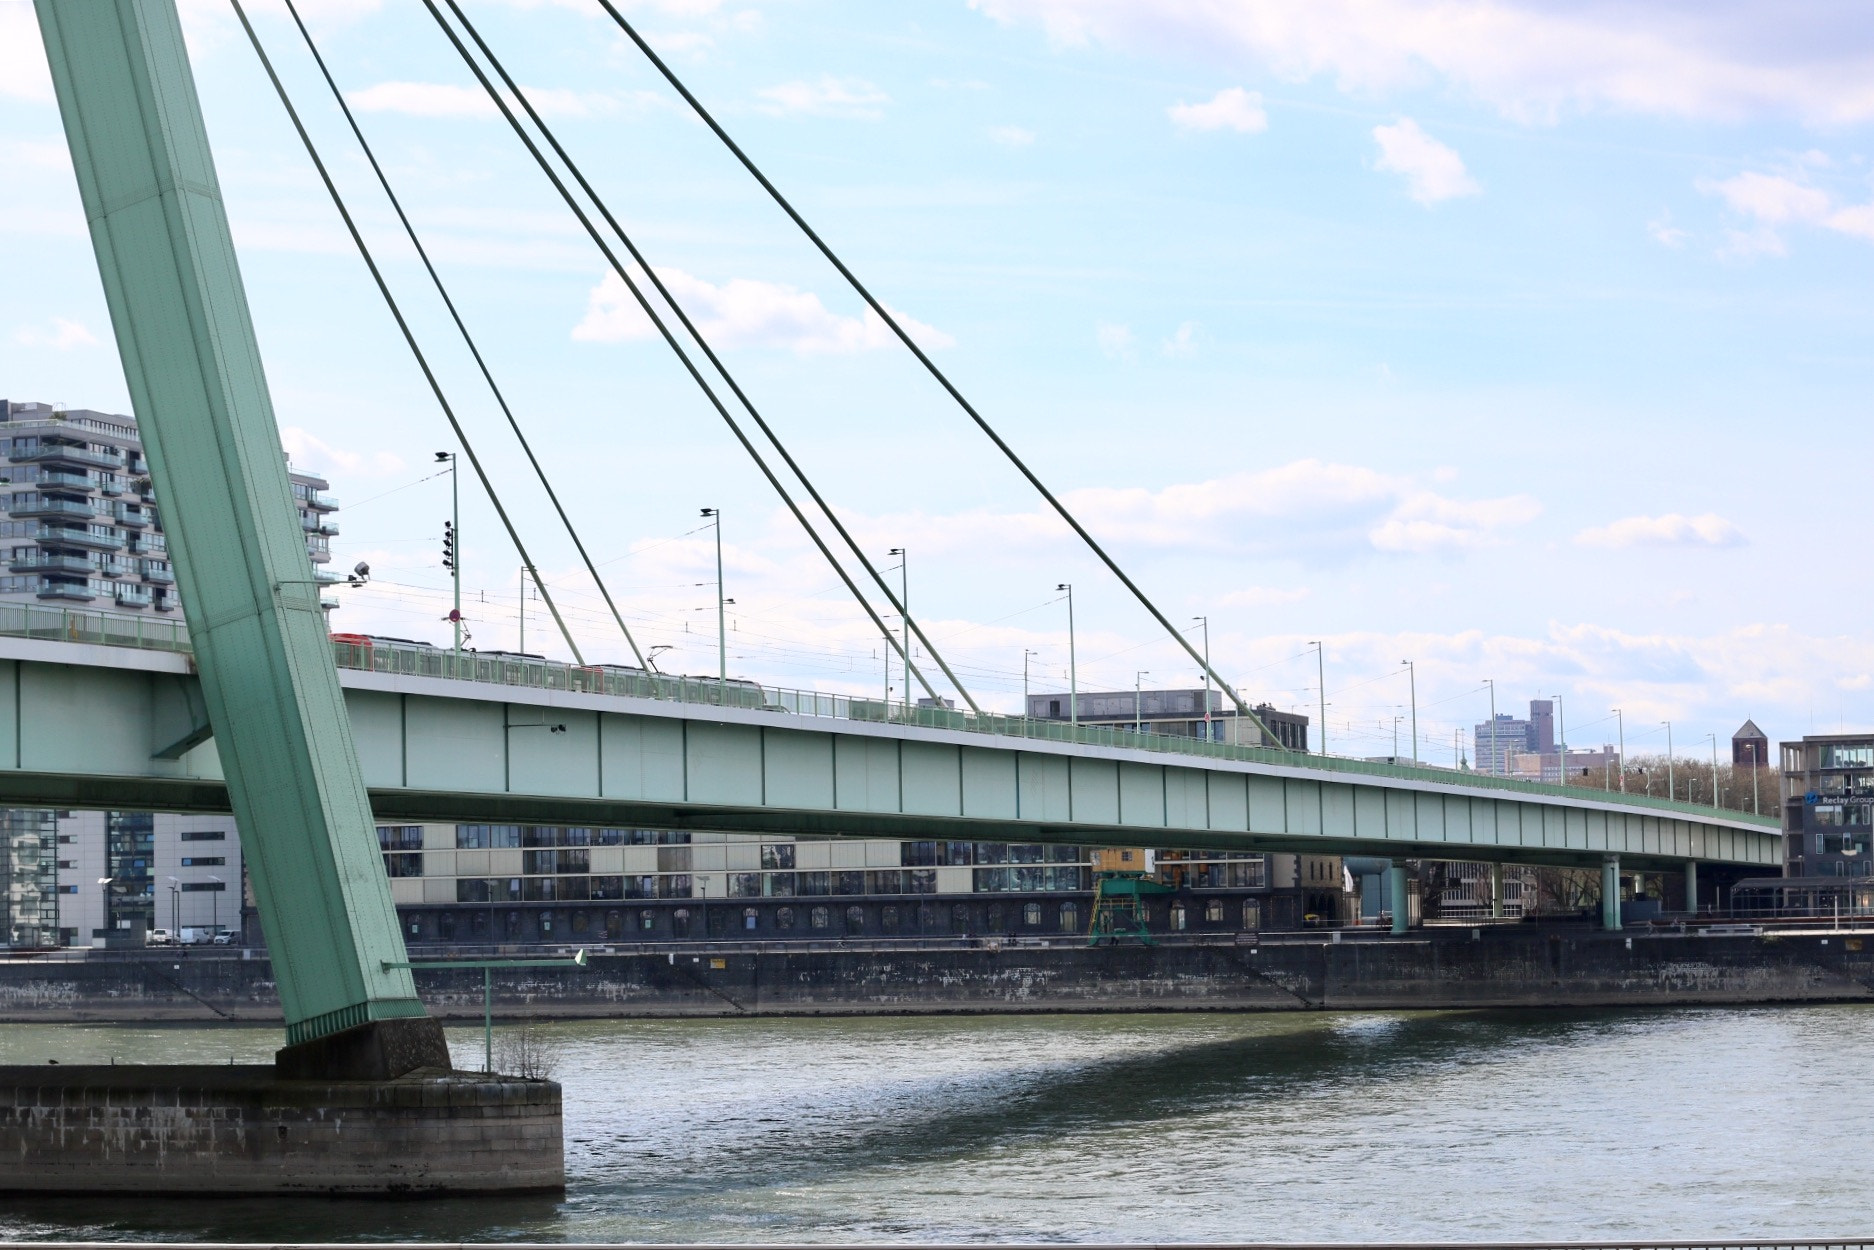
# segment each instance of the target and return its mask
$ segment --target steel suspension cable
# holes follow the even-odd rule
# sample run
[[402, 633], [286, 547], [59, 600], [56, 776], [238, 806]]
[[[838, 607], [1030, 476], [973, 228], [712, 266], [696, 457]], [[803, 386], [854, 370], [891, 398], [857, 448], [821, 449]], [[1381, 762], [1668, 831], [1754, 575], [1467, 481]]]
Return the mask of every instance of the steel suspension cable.
[[950, 683], [976, 713], [981, 714], [980, 707], [891, 588], [746, 393], [607, 205], [515, 80], [455, 0], [445, 0], [456, 17], [540, 133], [705, 356], [808, 493], [812, 500], [909, 628], [923, 644]]
[[239, 0], [230, 1], [278, 97], [420, 369], [523, 562], [523, 567], [533, 580], [578, 665], [585, 662], [484, 469], [359, 230], [247, 16]]
[[292, 0], [285, 0], [286, 6], [341, 111], [478, 368], [606, 604], [641, 669], [645, 667], [644, 657], [602, 578], [492, 373], [387, 177]]
[[597, 0], [600, 5], [692, 109], [867, 304], [876, 313], [958, 405], [1161, 626], [1235, 703], [1239, 714], [1254, 723], [1277, 746], [1281, 743], [1230, 684], [1223, 680], [1183, 634], [1171, 622], [958, 389], [885, 306], [880, 302], [810, 225], [629, 22], [611, 0]]
[[898, 654], [934, 701], [939, 698], [935, 690], [867, 599], [737, 421], [633, 278], [515, 115], [499, 89], [491, 81], [432, 0], [423, 0], [427, 9], [492, 100], [649, 319], [736, 438], [886, 641]]

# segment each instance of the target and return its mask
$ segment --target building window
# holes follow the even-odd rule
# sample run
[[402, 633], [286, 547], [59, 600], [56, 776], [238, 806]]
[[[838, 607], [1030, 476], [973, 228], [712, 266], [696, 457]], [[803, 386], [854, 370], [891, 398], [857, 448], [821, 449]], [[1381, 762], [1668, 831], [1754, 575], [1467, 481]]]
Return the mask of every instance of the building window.
[[775, 917], [776, 928], [782, 930], [791, 930], [795, 923], [795, 909], [790, 906], [782, 906], [776, 910]]
[[796, 866], [796, 849], [793, 843], [781, 843], [779, 844], [762, 844], [760, 854], [761, 868], [768, 870], [793, 870]]
[[[225, 866], [225, 856], [214, 856], [212, 857], [184, 857], [179, 860], [181, 866], [188, 867]], [[62, 862], [60, 867], [71, 867], [69, 863]]]
[[1211, 899], [1206, 906], [1205, 918], [1208, 923], [1222, 923], [1224, 916], [1224, 905], [1222, 899]]
[[755, 908], [750, 907], [743, 910], [743, 927], [745, 931], [755, 931], [758, 926], [758, 914]]
[[225, 841], [227, 832], [219, 830], [209, 830], [207, 831], [185, 831], [180, 833], [179, 840], [184, 842], [199, 841]]
[[1259, 931], [1260, 923], [1260, 901], [1253, 899], [1245, 899], [1242, 906], [1243, 917], [1242, 926], [1245, 931]]
[[761, 897], [763, 881], [761, 874], [756, 872], [728, 874], [728, 893], [730, 897]]
[[865, 925], [865, 915], [863, 907], [855, 904], [847, 908], [845, 914], [846, 932], [850, 935], [858, 935], [863, 933]]
[[898, 933], [899, 923], [899, 908], [894, 905], [886, 905], [881, 910], [881, 928], [884, 933], [893, 934]]
[[1067, 901], [1060, 904], [1058, 915], [1060, 931], [1064, 933], [1077, 933], [1079, 928], [1077, 903], [1071, 901]]
[[1025, 905], [1023, 911], [1024, 924], [1030, 927], [1038, 927], [1042, 921], [1042, 908], [1038, 902], [1030, 902]]
[[970, 910], [967, 904], [957, 903], [952, 906], [952, 927], [954, 932], [960, 935], [970, 932]]
[[1184, 931], [1187, 927], [1187, 912], [1185, 906], [1179, 902], [1170, 909], [1169, 926], [1174, 931]]
[[226, 883], [215, 881], [207, 882], [187, 882], [179, 884], [181, 892], [224, 892]]
[[673, 932], [676, 937], [688, 937], [690, 930], [690, 911], [686, 908], [677, 908], [673, 914]]
[[829, 909], [824, 906], [816, 906], [811, 909], [810, 918], [811, 927], [816, 930], [824, 930], [828, 928], [830, 923], [830, 916]]
[[648, 932], [655, 929], [655, 912], [650, 909], [640, 909], [639, 914], [639, 926], [642, 931]]

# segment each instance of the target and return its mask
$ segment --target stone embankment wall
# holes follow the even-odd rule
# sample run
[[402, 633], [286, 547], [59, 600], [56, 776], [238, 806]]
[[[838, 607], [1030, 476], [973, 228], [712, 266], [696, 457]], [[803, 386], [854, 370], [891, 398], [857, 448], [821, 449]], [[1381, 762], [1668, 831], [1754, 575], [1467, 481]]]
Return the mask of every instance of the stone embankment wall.
[[[503, 1018], [607, 1018], [765, 1014], [897, 1014], [1611, 1006], [1874, 1000], [1874, 937], [1780, 937], [1525, 931], [1452, 930], [1400, 939], [1362, 935], [1339, 943], [1313, 936], [1088, 948], [1080, 945], [920, 948], [861, 946], [809, 950], [713, 948], [697, 944], [645, 953], [594, 953], [587, 968], [520, 968], [495, 974], [495, 1010]], [[262, 1021], [280, 1018], [268, 961], [191, 953], [38, 964], [21, 960], [0, 963], [0, 1021]], [[444, 1018], [480, 1018], [483, 992], [479, 971], [417, 973], [419, 993]]]
[[281, 1081], [270, 1066], [0, 1066], [0, 1186], [0, 1194], [399, 1194], [555, 1192], [564, 1188], [561, 1091], [557, 1083], [425, 1071], [391, 1081]]

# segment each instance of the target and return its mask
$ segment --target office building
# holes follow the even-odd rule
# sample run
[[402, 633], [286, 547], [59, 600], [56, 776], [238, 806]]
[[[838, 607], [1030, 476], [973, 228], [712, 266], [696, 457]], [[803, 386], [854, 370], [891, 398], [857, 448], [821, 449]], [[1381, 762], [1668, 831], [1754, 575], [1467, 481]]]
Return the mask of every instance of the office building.
[[1869, 876], [1874, 852], [1874, 734], [1806, 736], [1797, 743], [1781, 743], [1786, 861], [1786, 875], [1792, 878], [1844, 878]]
[[[1519, 719], [1508, 713], [1498, 713], [1493, 721], [1476, 723], [1473, 734], [1473, 755], [1477, 771], [1493, 775], [1514, 775], [1511, 757], [1524, 754], [1554, 756], [1555, 749], [1553, 705], [1552, 700], [1531, 700], [1528, 717]], [[1551, 757], [1551, 769], [1559, 777], [1561, 764]]]

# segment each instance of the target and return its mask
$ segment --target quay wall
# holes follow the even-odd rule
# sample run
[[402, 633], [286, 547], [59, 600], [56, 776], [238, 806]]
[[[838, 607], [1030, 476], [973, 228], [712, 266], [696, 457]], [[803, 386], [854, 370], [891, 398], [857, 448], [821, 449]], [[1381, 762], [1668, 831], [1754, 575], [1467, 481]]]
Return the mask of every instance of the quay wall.
[[[1757, 937], [1516, 929], [1446, 930], [1393, 938], [1377, 934], [1223, 938], [1089, 948], [1069, 938], [1039, 943], [801, 944], [673, 944], [663, 948], [591, 953], [587, 967], [509, 969], [495, 973], [494, 1010], [499, 1018], [573, 1019], [689, 1016], [1633, 1006], [1874, 1000], [1874, 939], [1848, 934]], [[277, 1021], [281, 1016], [268, 960], [192, 950], [166, 953], [99, 954], [70, 962], [0, 961], [0, 1022]], [[483, 986], [479, 970], [417, 972], [418, 993], [444, 1019], [480, 1019]]]

